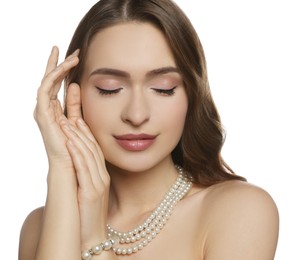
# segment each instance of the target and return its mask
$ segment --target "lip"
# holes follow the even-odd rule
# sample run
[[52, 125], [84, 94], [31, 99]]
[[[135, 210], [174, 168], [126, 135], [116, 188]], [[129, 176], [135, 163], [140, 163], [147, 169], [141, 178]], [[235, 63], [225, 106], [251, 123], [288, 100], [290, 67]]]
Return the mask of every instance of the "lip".
[[157, 136], [158, 135], [138, 134], [126, 134], [124, 135], [113, 136], [115, 137], [117, 143], [124, 149], [128, 151], [143, 151], [147, 149], [154, 143]]

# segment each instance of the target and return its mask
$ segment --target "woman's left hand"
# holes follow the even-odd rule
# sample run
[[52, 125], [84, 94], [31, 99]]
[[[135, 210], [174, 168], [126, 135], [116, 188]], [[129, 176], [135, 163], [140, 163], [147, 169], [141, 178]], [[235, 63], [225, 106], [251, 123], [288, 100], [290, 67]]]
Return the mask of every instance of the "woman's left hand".
[[[108, 203], [109, 196], [110, 178], [105, 166], [105, 160], [102, 152], [98, 144], [89, 128], [82, 118], [78, 117], [75, 124], [71, 124], [66, 120], [62, 120], [60, 123], [62, 129], [68, 139], [66, 144], [72, 159], [76, 173], [78, 182], [78, 202], [80, 214], [80, 221], [82, 249], [86, 249], [94, 245], [107, 239], [107, 234], [106, 230]], [[71, 104], [76, 102], [76, 110], [79, 106], [77, 104], [80, 100], [80, 87], [76, 84], [71, 84], [68, 89], [67, 99], [68, 109], [71, 109]]]

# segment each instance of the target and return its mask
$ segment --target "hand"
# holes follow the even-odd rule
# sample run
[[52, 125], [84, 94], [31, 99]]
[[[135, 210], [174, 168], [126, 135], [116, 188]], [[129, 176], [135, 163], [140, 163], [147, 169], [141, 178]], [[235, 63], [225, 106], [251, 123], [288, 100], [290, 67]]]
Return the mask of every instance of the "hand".
[[[56, 162], [61, 163], [67, 168], [72, 168], [72, 162], [65, 144], [67, 139], [61, 129], [59, 123], [60, 120], [65, 119], [61, 105], [57, 97], [63, 80], [70, 70], [77, 65], [79, 61], [78, 56], [79, 51], [77, 50], [58, 66], [57, 67], [59, 52], [58, 47], [53, 47], [51, 54], [48, 60], [47, 66], [44, 77], [38, 90], [37, 97], [37, 103], [34, 112], [34, 117], [40, 129], [44, 142], [50, 164], [50, 166], [56, 163]], [[80, 117], [80, 107], [78, 108], [76, 102], [74, 99], [74, 102], [70, 102], [69, 122], [74, 122], [79, 115]]]
[[[85, 249], [99, 242], [107, 239], [106, 228], [110, 180], [110, 178], [105, 166], [105, 162], [103, 154], [97, 142], [86, 124], [81, 117], [78, 117], [74, 125], [65, 119], [60, 121], [61, 128], [68, 139], [66, 143], [70, 156], [71, 156], [76, 173], [78, 182], [78, 198], [80, 218], [82, 249]], [[76, 96], [78, 101], [80, 100], [80, 88], [76, 85], [72, 85], [69, 89], [67, 97], [67, 100], [73, 100], [72, 96]]]
[[[67, 109], [69, 110], [68, 119], [64, 116], [62, 107], [57, 97], [59, 91], [63, 80], [70, 70], [78, 64], [78, 51], [75, 52], [59, 65], [57, 67], [59, 50], [55, 46], [49, 58], [45, 74], [37, 93], [37, 103], [34, 113], [34, 117], [40, 129], [43, 138], [49, 161], [49, 171], [47, 179], [48, 189], [46, 202], [43, 213], [42, 224], [42, 230], [36, 252], [36, 259], [50, 259], [54, 251], [57, 259], [79, 259], [80, 251], [80, 220], [77, 193], [77, 179], [71, 157], [66, 146], [67, 138], [60, 127], [59, 123], [62, 119], [73, 124], [81, 112], [80, 102], [75, 95], [69, 96]], [[72, 248], [71, 253], [67, 248]]]

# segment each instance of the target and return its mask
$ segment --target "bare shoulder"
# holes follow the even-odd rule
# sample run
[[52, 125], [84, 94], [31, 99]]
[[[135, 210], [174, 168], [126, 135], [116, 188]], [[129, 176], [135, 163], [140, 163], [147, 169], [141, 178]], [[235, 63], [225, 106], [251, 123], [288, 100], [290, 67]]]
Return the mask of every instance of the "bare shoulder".
[[41, 207], [34, 210], [28, 215], [23, 224], [20, 235], [19, 250], [19, 260], [31, 260], [35, 258], [35, 256], [34, 256], [37, 246], [41, 229], [44, 208], [42, 207]]
[[222, 183], [214, 185], [204, 190], [204, 198], [205, 202], [209, 205], [214, 205], [213, 210], [219, 209], [222, 210], [223, 208], [230, 209], [239, 209], [238, 207], [249, 210], [253, 208], [256, 210], [257, 205], [262, 207], [260, 208], [272, 209], [270, 210], [276, 211], [277, 209], [274, 201], [268, 192], [263, 189], [259, 187], [246, 182], [238, 181], [227, 181]]
[[278, 234], [278, 211], [274, 201], [268, 192], [261, 188], [245, 182], [237, 181], [228, 181], [223, 183], [217, 184], [205, 189], [193, 196], [198, 196], [201, 192], [201, 211], [203, 212], [200, 220], [204, 223], [206, 232], [205, 251], [205, 259], [230, 259], [273, 259], [276, 247]]

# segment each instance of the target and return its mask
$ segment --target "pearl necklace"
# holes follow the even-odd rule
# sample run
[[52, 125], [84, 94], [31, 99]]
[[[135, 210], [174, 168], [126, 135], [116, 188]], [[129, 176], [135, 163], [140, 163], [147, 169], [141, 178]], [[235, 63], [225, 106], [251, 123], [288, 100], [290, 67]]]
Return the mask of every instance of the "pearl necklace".
[[166, 224], [171, 215], [175, 205], [187, 194], [190, 189], [192, 185], [191, 181], [184, 174], [183, 170], [180, 166], [176, 166], [179, 174], [177, 179], [170, 189], [166, 194], [162, 201], [158, 206], [144, 222], [143, 224], [132, 230], [128, 232], [121, 232], [117, 231], [108, 224], [107, 225], [108, 234], [109, 238], [113, 237], [113, 238], [117, 237], [121, 244], [132, 244], [134, 245], [121, 247], [113, 246], [112, 248], [115, 253], [119, 255], [127, 255], [138, 252], [140, 250], [141, 250], [151, 242], [160, 232]]

